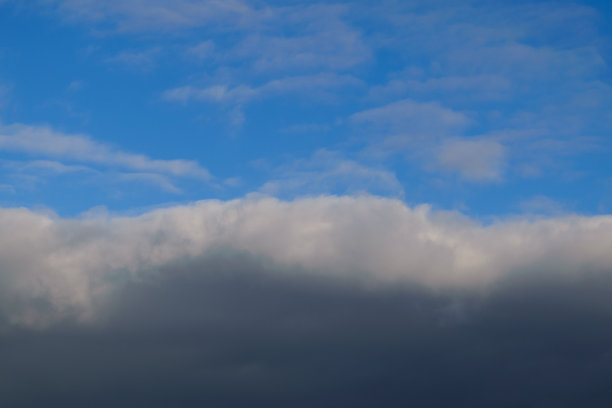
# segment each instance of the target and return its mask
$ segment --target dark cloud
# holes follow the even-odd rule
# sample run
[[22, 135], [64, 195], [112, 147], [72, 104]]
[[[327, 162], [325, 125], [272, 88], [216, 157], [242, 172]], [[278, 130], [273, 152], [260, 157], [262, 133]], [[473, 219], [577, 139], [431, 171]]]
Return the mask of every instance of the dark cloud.
[[608, 407], [612, 399], [612, 281], [610, 273], [583, 271], [579, 274], [542, 273], [514, 275], [485, 292], [472, 289], [437, 290], [411, 284], [379, 284], [301, 273], [276, 266], [262, 258], [234, 253], [174, 262], [116, 291], [101, 307], [95, 320], [84, 323], [69, 318], [44, 329], [11, 328], [0, 335], [0, 406], [13, 407], [239, 407], [244, 406], [333, 407], [408, 406], [431, 407], [463, 406], [474, 407]]

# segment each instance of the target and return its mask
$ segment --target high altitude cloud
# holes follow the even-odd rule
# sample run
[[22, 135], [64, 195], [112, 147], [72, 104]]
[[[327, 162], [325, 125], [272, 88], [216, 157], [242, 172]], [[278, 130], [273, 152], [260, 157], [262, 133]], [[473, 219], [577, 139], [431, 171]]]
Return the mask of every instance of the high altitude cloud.
[[320, 194], [324, 192], [340, 190], [345, 193], [355, 194], [367, 192], [388, 194], [397, 197], [403, 195], [403, 188], [401, 184], [393, 173], [380, 168], [363, 165], [353, 160], [343, 157], [341, 153], [320, 149], [311, 158], [304, 160], [295, 160], [288, 164], [280, 166], [273, 171], [274, 176], [259, 189], [264, 193], [277, 196], [299, 192], [303, 194]]
[[[456, 3], [445, 1], [428, 4], [411, 1], [362, 2], [327, 4], [300, 1], [282, 5], [276, 2], [243, 1], [135, 0], [98, 2], [77, 0], [61, 0], [41, 2], [72, 23], [93, 24], [96, 29], [139, 41], [108, 59], [152, 66], [151, 50], [195, 56], [180, 70], [189, 74], [155, 91], [166, 101], [219, 103], [226, 109], [224, 120], [238, 128], [250, 119], [240, 107], [245, 103], [273, 104], [275, 98], [293, 96], [342, 101], [343, 109], [334, 110], [336, 117], [372, 127], [358, 132], [367, 140], [365, 152], [387, 153], [399, 150], [410, 163], [416, 161], [442, 174], [455, 171], [464, 181], [491, 182], [524, 175], [522, 168], [533, 168], [532, 174], [546, 175], [566, 154], [584, 153], [584, 138], [605, 140], [609, 126], [610, 86], [606, 80], [608, 39], [598, 25], [602, 17], [594, 7], [561, 1], [546, 3], [530, 2], [515, 4], [501, 1]], [[503, 146], [476, 170], [466, 171], [455, 154], [460, 147], [447, 139], [477, 137], [481, 146]], [[447, 126], [446, 116], [422, 109], [428, 104], [469, 118], [469, 126]], [[187, 40], [175, 41], [171, 47], [154, 33], [180, 33]], [[368, 117], [381, 113], [376, 127]], [[424, 128], [420, 114], [429, 119], [430, 128]], [[314, 146], [312, 151], [334, 146]], [[411, 101], [414, 109], [405, 109]], [[422, 138], [417, 147], [413, 141]]]
[[439, 152], [438, 159], [441, 165], [453, 170], [458, 171], [461, 176], [467, 179], [485, 181], [493, 181], [500, 180], [504, 162], [504, 148], [501, 144], [491, 140], [452, 140], [444, 142]]
[[[24, 153], [30, 156], [47, 158], [62, 159], [91, 165], [123, 169], [143, 174], [156, 174], [160, 176], [187, 177], [204, 180], [210, 180], [212, 175], [195, 161], [183, 160], [168, 160], [152, 159], [145, 155], [126, 152], [109, 145], [96, 141], [87, 136], [79, 134], [67, 134], [59, 132], [45, 126], [32, 126], [21, 124], [13, 124], [11, 125], [0, 125], [0, 150], [8, 152]], [[43, 163], [50, 164], [49, 160], [38, 160], [31, 163], [25, 162], [25, 167]], [[60, 162], [54, 167], [63, 166]]]
[[196, 27], [208, 23], [215, 22], [221, 19], [230, 19], [237, 22], [252, 15], [254, 11], [245, 1], [237, 0], [220, 1], [214, 0], [203, 1], [181, 0], [155, 0], [151, 1], [135, 0], [122, 1], [116, 0], [101, 2], [86, 0], [53, 0], [42, 2], [42, 4], [50, 5], [71, 20], [81, 20], [97, 22], [105, 22], [110, 21], [119, 31], [166, 30]]
[[312, 75], [289, 77], [271, 81], [256, 87], [241, 85], [230, 87], [226, 85], [218, 85], [200, 88], [191, 86], [180, 87], [168, 90], [163, 93], [163, 98], [170, 101], [188, 102], [192, 100], [234, 104], [241, 104], [254, 99], [286, 94], [310, 95], [317, 96], [319, 100], [325, 99], [326, 94], [335, 89], [359, 85], [362, 84], [359, 80], [349, 75], [319, 74]]

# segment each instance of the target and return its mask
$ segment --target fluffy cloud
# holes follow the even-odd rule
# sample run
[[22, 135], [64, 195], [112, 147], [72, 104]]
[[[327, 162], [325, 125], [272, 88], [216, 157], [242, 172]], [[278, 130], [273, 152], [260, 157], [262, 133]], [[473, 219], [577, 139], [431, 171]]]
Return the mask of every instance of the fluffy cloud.
[[464, 288], [482, 290], [518, 272], [546, 270], [562, 274], [596, 268], [604, 271], [612, 262], [612, 258], [606, 244], [612, 234], [612, 219], [608, 217], [586, 217], [570, 216], [536, 221], [514, 220], [484, 226], [456, 213], [433, 212], [426, 206], [411, 208], [399, 201], [372, 197], [322, 197], [285, 202], [269, 198], [250, 198], [228, 202], [210, 201], [153, 211], [137, 217], [110, 217], [94, 219], [63, 219], [22, 209], [4, 209], [0, 215], [0, 230], [7, 232], [1, 237], [2, 281], [2, 311], [12, 323], [39, 326], [70, 316], [87, 320], [95, 315], [95, 306], [118, 287], [166, 264], [221, 251], [247, 253], [283, 267], [297, 268], [308, 275], [341, 277], [349, 282], [362, 281], [385, 285], [395, 282], [414, 283], [434, 288]]
[[284, 202], [263, 197], [227, 202], [206, 202], [159, 210], [130, 218], [100, 214], [99, 218], [65, 219], [21, 209], [0, 210], [0, 345], [0, 403], [9, 406], [75, 406], [161, 407], [178, 403], [182, 406], [334, 406], [404, 406], [411, 400], [428, 406], [579, 406], [605, 407], [610, 400], [611, 286], [612, 218], [568, 216], [535, 221], [511, 220], [484, 226], [454, 213], [433, 212], [426, 207], [410, 208], [398, 201], [369, 197], [325, 197]]

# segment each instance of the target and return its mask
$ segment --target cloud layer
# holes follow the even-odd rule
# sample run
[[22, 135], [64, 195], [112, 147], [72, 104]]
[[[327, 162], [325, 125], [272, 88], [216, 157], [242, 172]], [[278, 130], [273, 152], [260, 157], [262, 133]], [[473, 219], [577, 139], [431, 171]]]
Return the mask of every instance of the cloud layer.
[[505, 220], [484, 226], [459, 214], [434, 211], [427, 206], [409, 207], [397, 200], [367, 197], [320, 197], [285, 202], [260, 196], [227, 202], [209, 201], [152, 211], [132, 218], [101, 213], [92, 218], [65, 219], [24, 209], [0, 210], [0, 360], [0, 403], [9, 406], [110, 406], [124, 407], [273, 406], [404, 406], [417, 400], [420, 406], [573, 406], [606, 407], [610, 400], [612, 291], [611, 218], [568, 216], [535, 220]]
[[397, 283], [416, 284], [439, 289], [458, 288], [484, 290], [514, 274], [546, 271], [561, 274], [581, 273], [585, 269], [605, 270], [612, 262], [607, 243], [612, 237], [612, 218], [569, 216], [531, 221], [523, 219], [499, 222], [484, 226], [459, 214], [433, 211], [427, 206], [408, 207], [400, 201], [366, 196], [362, 197], [321, 197], [285, 202], [270, 198], [250, 198], [228, 202], [210, 201], [152, 211], [137, 217], [107, 217], [88, 219], [62, 219], [24, 209], [4, 209], [0, 214], [1, 231], [7, 231], [2, 240], [0, 257], [4, 266], [2, 292], [2, 309], [8, 321], [28, 326], [43, 326], [70, 316], [86, 320], [95, 317], [96, 307], [117, 288], [171, 262], [227, 251], [250, 254], [284, 268], [297, 268], [301, 274], [339, 277], [348, 281], [387, 285]]

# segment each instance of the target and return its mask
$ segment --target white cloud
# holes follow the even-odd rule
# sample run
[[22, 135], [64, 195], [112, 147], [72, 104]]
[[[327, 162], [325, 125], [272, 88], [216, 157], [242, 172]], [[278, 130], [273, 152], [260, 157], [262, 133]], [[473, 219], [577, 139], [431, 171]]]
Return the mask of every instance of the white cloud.
[[270, 15], [274, 17], [266, 22], [266, 30], [253, 30], [229, 52], [229, 57], [252, 60], [252, 65], [255, 70], [265, 72], [274, 72], [286, 70], [301, 71], [310, 69], [346, 70], [366, 61], [372, 57], [372, 52], [360, 30], [346, 22], [343, 15], [348, 13], [349, 8], [336, 5], [316, 5], [269, 9]]
[[238, 0], [212, 0], [202, 1], [180, 0], [109, 0], [105, 1], [81, 0], [52, 0], [45, 3], [55, 5], [57, 10], [69, 20], [92, 22], [110, 22], [117, 30], [125, 32], [144, 31], [163, 31], [197, 27], [208, 24], [216, 24], [220, 21], [232, 22], [234, 24], [250, 24], [250, 19], [255, 17], [255, 12], [246, 2]]
[[199, 59], [204, 59], [208, 58], [212, 56], [215, 50], [215, 44], [212, 40], [208, 40], [199, 43], [196, 45], [189, 47], [186, 51], [187, 55], [195, 57]]
[[377, 100], [396, 97], [410, 93], [417, 93], [421, 95], [428, 95], [443, 92], [446, 98], [456, 96], [464, 100], [496, 100], [507, 99], [512, 90], [511, 81], [503, 75], [495, 74], [485, 74], [458, 76], [443, 76], [422, 78], [423, 74], [412, 75], [409, 71], [397, 74], [385, 84], [371, 87], [369, 93], [372, 98]]
[[538, 214], [559, 215], [565, 213], [564, 205], [557, 201], [549, 197], [542, 195], [537, 195], [520, 202], [518, 207], [522, 212], [530, 214]]
[[464, 127], [471, 122], [464, 114], [442, 106], [439, 102], [419, 102], [409, 99], [405, 99], [354, 114], [350, 118], [354, 123], [370, 125], [375, 129], [388, 133], [403, 134], [407, 139], [417, 138], [423, 136], [440, 136]]
[[79, 165], [68, 165], [58, 161], [50, 160], [32, 160], [28, 161], [7, 161], [3, 162], [3, 165], [8, 168], [21, 172], [46, 172], [58, 174], [62, 174], [80, 172], [90, 172], [97, 173], [98, 171], [90, 167]]
[[65, 134], [44, 126], [31, 126], [20, 124], [0, 125], [0, 150], [25, 153], [29, 155], [36, 155], [48, 158], [63, 158], [80, 162], [120, 168], [141, 172], [150, 172], [164, 174], [168, 176], [195, 178], [205, 180], [211, 180], [211, 174], [196, 162], [187, 160], [167, 160], [153, 159], [141, 154], [129, 153], [96, 141], [87, 136], [78, 134]]
[[385, 194], [397, 197], [403, 196], [403, 187], [393, 172], [377, 167], [368, 165], [346, 158], [340, 153], [323, 149], [319, 149], [309, 159], [300, 159], [274, 169], [272, 179], [264, 184], [259, 190], [267, 194], [276, 195], [300, 195], [330, 193], [338, 191], [351, 194], [360, 193]]
[[361, 81], [350, 75], [341, 75], [326, 73], [313, 75], [293, 76], [272, 80], [260, 86], [240, 85], [232, 87], [228, 85], [214, 85], [206, 87], [183, 86], [165, 91], [162, 95], [165, 100], [186, 103], [190, 101], [202, 101], [232, 104], [242, 104], [257, 98], [262, 98], [290, 93], [295, 93], [322, 98], [333, 97], [332, 91], [341, 88], [361, 85]]
[[[359, 197], [323, 197], [284, 202], [269, 198], [250, 198], [228, 202], [210, 201], [152, 211], [137, 217], [103, 216], [90, 219], [64, 219], [23, 209], [0, 209], [0, 262], [3, 266], [0, 276], [0, 308], [14, 323], [37, 326], [71, 314], [85, 319], [95, 315], [95, 306], [114, 288], [169, 262], [220, 250], [244, 251], [286, 266], [300, 266], [293, 273], [319, 273], [380, 283], [417, 282], [434, 288], [459, 287], [483, 290], [514, 273], [546, 271], [563, 274], [595, 269], [609, 270], [612, 260], [609, 243], [612, 238], [612, 216], [587, 217], [569, 216], [528, 221], [524, 219], [501, 221], [484, 226], [457, 213], [434, 212], [427, 206], [409, 207], [397, 200], [363, 196]], [[38, 308], [41, 301], [48, 306]]]
[[181, 189], [174, 185], [168, 177], [155, 173], [124, 173], [119, 175], [119, 180], [130, 181], [134, 181], [143, 182], [155, 185], [160, 187], [164, 190], [171, 193], [180, 193]]
[[162, 50], [158, 47], [152, 49], [123, 51], [106, 59], [106, 62], [114, 64], [118, 64], [133, 68], [148, 69], [152, 68], [155, 63], [155, 59], [158, 57]]
[[400, 154], [412, 160], [416, 160], [426, 164], [432, 161], [436, 148], [442, 140], [459, 135], [472, 122], [466, 115], [443, 106], [437, 102], [419, 102], [408, 99], [399, 101], [353, 114], [349, 119], [354, 127], [363, 135], [367, 153], [375, 157], [383, 157], [395, 154]]
[[442, 166], [450, 170], [457, 171], [463, 178], [474, 181], [497, 181], [501, 180], [503, 170], [505, 166], [505, 150], [504, 146], [497, 142], [492, 140], [486, 140], [452, 139], [444, 142], [439, 150], [437, 159]]

